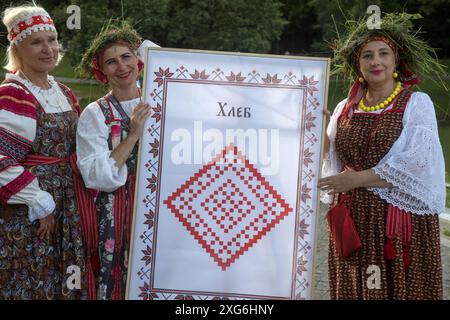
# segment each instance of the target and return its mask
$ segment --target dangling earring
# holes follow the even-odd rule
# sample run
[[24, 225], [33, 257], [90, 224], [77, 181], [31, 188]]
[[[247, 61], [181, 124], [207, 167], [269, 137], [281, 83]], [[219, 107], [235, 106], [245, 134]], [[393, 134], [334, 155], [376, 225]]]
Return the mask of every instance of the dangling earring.
[[364, 83], [364, 78], [363, 77], [359, 77], [358, 80], [360, 83]]
[[393, 77], [395, 80], [398, 76], [398, 73], [397, 72], [393, 72]]

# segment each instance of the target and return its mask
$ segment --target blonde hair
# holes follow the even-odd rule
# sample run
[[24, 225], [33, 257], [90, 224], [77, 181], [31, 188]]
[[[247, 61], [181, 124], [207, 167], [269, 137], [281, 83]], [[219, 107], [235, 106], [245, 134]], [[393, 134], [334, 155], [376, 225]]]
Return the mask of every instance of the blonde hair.
[[14, 54], [13, 49], [11, 46], [8, 46], [7, 49], [7, 54], [5, 58], [6, 62], [6, 63], [4, 66], [5, 69], [9, 71], [18, 70], [20, 70], [22, 67], [20, 61], [20, 59]]
[[[33, 13], [38, 14], [48, 14], [43, 8], [34, 4], [34, 2], [32, 3], [20, 6], [12, 7], [5, 9], [3, 13], [3, 24], [7, 27], [8, 34], [15, 25], [25, 17]], [[22, 64], [16, 52], [17, 48], [17, 44], [10, 42], [7, 48], [6, 63], [4, 67], [7, 71], [19, 70], [22, 68]], [[60, 49], [60, 51], [56, 65], [58, 65], [63, 56]]]

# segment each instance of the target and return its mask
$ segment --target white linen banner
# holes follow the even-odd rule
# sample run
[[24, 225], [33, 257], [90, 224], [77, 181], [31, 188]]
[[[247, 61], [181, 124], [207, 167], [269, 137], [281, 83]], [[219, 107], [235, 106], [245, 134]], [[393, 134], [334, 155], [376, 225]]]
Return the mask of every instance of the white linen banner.
[[152, 106], [153, 112], [147, 123], [140, 145], [135, 211], [127, 290], [127, 299], [178, 299], [183, 298], [206, 299], [221, 298], [244, 299], [310, 299], [312, 284], [315, 231], [318, 202], [317, 180], [319, 176], [325, 100], [327, 90], [329, 59], [149, 48], [145, 53], [144, 101]]

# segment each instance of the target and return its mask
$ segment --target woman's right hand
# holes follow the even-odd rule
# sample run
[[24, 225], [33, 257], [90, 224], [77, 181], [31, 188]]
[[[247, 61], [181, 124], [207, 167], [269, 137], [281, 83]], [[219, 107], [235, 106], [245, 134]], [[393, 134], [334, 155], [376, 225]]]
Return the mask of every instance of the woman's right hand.
[[131, 121], [130, 126], [130, 132], [129, 134], [137, 140], [141, 138], [143, 133], [144, 125], [145, 122], [150, 115], [151, 113], [151, 109], [149, 105], [141, 102], [134, 109], [130, 118]]
[[55, 223], [55, 219], [53, 214], [50, 214], [45, 217], [41, 219], [39, 219], [39, 224], [40, 224], [38, 229], [37, 232], [38, 237], [43, 240], [43, 239], [47, 238], [48, 239], [53, 232], [54, 234], [56, 224]]

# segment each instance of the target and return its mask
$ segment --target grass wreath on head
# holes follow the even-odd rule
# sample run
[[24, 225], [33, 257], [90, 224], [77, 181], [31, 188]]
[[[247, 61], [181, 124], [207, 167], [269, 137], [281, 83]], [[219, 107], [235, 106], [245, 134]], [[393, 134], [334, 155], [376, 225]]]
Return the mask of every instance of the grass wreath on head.
[[384, 36], [393, 42], [397, 48], [397, 56], [398, 62], [401, 62], [404, 68], [420, 76], [430, 76], [432, 80], [439, 86], [448, 91], [446, 86], [441, 77], [446, 75], [445, 66], [439, 63], [437, 57], [435, 50], [419, 37], [420, 29], [415, 31], [412, 20], [423, 18], [420, 14], [410, 14], [403, 12], [401, 13], [388, 13], [382, 16], [381, 25], [380, 29], [369, 30], [367, 24], [369, 15], [362, 17], [358, 20], [347, 20], [344, 25], [345, 29], [345, 35], [340, 35], [337, 31], [337, 38], [331, 44], [334, 54], [332, 61], [333, 69], [331, 73], [343, 77], [345, 82], [353, 83], [358, 76], [359, 68], [359, 59], [358, 54], [360, 48], [368, 38], [374, 35]]

